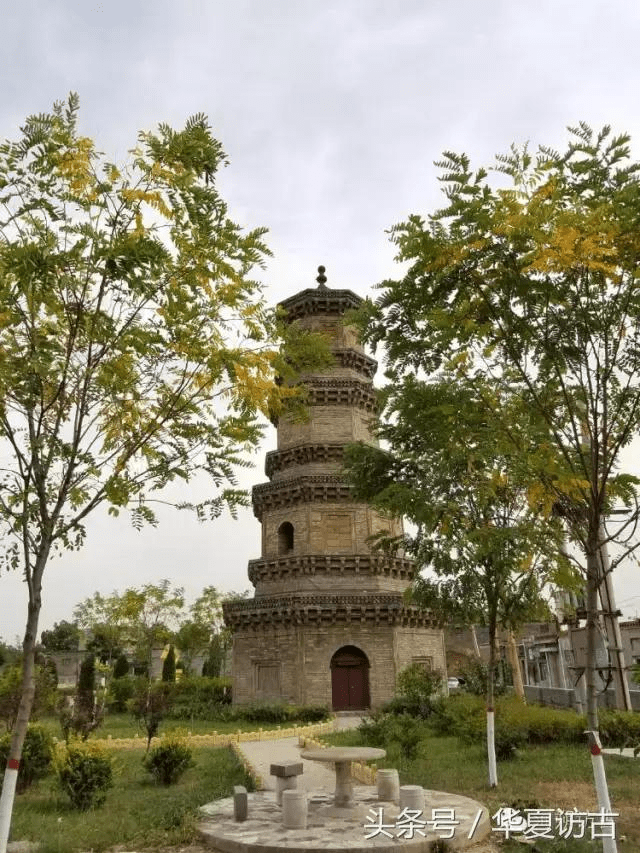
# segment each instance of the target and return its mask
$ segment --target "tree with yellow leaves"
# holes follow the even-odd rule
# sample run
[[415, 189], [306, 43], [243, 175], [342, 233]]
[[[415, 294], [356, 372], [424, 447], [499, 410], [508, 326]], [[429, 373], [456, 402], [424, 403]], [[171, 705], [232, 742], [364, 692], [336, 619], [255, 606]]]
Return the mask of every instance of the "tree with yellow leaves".
[[[481, 378], [460, 376], [460, 362], [448, 366], [439, 377], [400, 376], [383, 392], [385, 418], [376, 431], [389, 450], [364, 444], [352, 445], [346, 451], [346, 468], [356, 497], [373, 504], [394, 516], [405, 516], [417, 530], [396, 539], [381, 535], [379, 545], [396, 549], [400, 547], [415, 560], [417, 575], [410, 591], [412, 601], [429, 610], [442, 625], [484, 625], [488, 628], [489, 656], [486, 689], [486, 734], [489, 784], [494, 788], [498, 783], [494, 694], [498, 667], [495, 653], [499, 627], [516, 631], [524, 622], [545, 619], [549, 611], [542, 593], [547, 584], [569, 585], [574, 580], [572, 569], [562, 550], [563, 538], [560, 522], [554, 518], [546, 521], [537, 500], [529, 500], [534, 473], [522, 462], [524, 447], [534, 450], [541, 426], [522, 405], [521, 401]], [[496, 408], [509, 413], [510, 428], [517, 431], [519, 452], [492, 415]], [[427, 568], [432, 575], [419, 574]]]
[[228, 217], [226, 205], [216, 189], [216, 172], [227, 161], [203, 114], [191, 118], [181, 132], [162, 124], [156, 133], [141, 133], [130, 164], [122, 168], [104, 161], [92, 142], [77, 130], [78, 97], [73, 94], [50, 113], [28, 117], [18, 140], [0, 145], [0, 443], [2, 447], [0, 513], [5, 535], [4, 568], [22, 570], [28, 586], [28, 611], [23, 647], [23, 692], [0, 799], [0, 853], [6, 850], [18, 766], [34, 693], [34, 656], [44, 571], [54, 553], [83, 545], [85, 518], [102, 505], [113, 515], [128, 510], [135, 527], [155, 523], [153, 495], [177, 478], [187, 480], [200, 471], [210, 476], [217, 491], [211, 499], [190, 507], [204, 520], [246, 502], [246, 496], [235, 487], [234, 471], [261, 438], [260, 414], [275, 418], [284, 407], [301, 407], [291, 373], [327, 359], [326, 347], [294, 327], [282, 325], [266, 304], [252, 270], [265, 264], [264, 228], [245, 231]]
[[[638, 522], [638, 478], [619, 470], [622, 451], [640, 431], [640, 163], [631, 159], [628, 135], [613, 136], [608, 126], [597, 132], [580, 122], [563, 153], [542, 147], [534, 157], [526, 146], [497, 157], [494, 168], [502, 179], [493, 186], [487, 169], [472, 170], [467, 155], [446, 152], [440, 162], [446, 205], [426, 219], [416, 214], [391, 230], [400, 260], [410, 266], [401, 280], [382, 282], [380, 299], [364, 309], [364, 336], [370, 343], [384, 342], [392, 366], [391, 377], [397, 383], [409, 372], [431, 375], [450, 363], [470, 376], [486, 377], [520, 399], [544, 421], [545, 427], [533, 452], [526, 447], [527, 464], [539, 471], [530, 493], [531, 503], [564, 520], [570, 538], [581, 548], [586, 566], [588, 650], [587, 672], [588, 721], [601, 807], [608, 808], [602, 767], [597, 758], [599, 748], [595, 671], [595, 639], [599, 588], [603, 580], [602, 545], [612, 541], [622, 546], [613, 566], [638, 545], [629, 535]], [[607, 532], [603, 521], [616, 503], [623, 504], [629, 513], [624, 523]], [[517, 452], [519, 431], [495, 410], [491, 416], [513, 435]]]

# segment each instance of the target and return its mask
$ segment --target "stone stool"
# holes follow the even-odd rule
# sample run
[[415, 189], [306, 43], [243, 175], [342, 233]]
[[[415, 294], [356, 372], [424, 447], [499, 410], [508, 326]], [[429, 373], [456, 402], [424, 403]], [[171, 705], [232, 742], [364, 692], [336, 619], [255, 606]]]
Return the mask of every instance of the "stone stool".
[[378, 769], [376, 773], [377, 791], [378, 801], [392, 802], [398, 805], [400, 796], [399, 775], [397, 769]]
[[424, 790], [421, 786], [415, 785], [407, 785], [399, 787], [399, 804], [401, 809], [407, 809], [424, 812], [425, 806], [425, 795]]
[[282, 816], [284, 829], [306, 829], [307, 825], [307, 798], [305, 790], [290, 789], [282, 791]]
[[297, 777], [303, 773], [303, 766], [302, 762], [296, 761], [286, 761], [276, 764], [270, 764], [270, 774], [276, 777], [276, 800], [278, 805], [282, 805], [283, 801], [282, 797], [285, 790], [295, 790], [297, 787]]
[[234, 786], [233, 792], [234, 806], [234, 820], [239, 822], [247, 819], [248, 813], [248, 797], [246, 788], [243, 786]]

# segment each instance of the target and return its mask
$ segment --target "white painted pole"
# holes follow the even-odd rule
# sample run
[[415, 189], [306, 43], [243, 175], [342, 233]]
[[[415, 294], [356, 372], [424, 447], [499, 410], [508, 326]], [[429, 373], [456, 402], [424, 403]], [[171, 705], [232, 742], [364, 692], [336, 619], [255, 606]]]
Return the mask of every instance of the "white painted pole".
[[7, 766], [5, 770], [0, 801], [0, 853], [6, 853], [11, 821], [13, 805], [17, 783], [18, 771], [18, 767], [13, 767]]
[[487, 711], [487, 743], [488, 757], [489, 779], [490, 787], [496, 787], [498, 783], [495, 747], [495, 722], [494, 717], [495, 711], [492, 709]]
[[[611, 807], [601, 746], [598, 732], [592, 731], [587, 731], [591, 756], [594, 778], [599, 809], [607, 812], [611, 812]], [[616, 840], [611, 838], [603, 838], [603, 853], [617, 853], [617, 847]]]

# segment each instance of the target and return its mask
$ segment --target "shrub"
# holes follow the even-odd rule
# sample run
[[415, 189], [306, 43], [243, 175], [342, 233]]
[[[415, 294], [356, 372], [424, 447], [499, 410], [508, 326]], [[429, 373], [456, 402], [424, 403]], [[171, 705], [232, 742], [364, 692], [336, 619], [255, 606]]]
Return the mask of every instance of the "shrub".
[[[7, 731], [12, 731], [15, 723], [22, 694], [22, 666], [19, 662], [4, 668], [0, 675], [0, 718], [4, 723]], [[30, 719], [35, 720], [41, 715], [47, 714], [54, 710], [57, 698], [56, 687], [52, 680], [51, 671], [37, 664], [34, 671], [35, 685], [35, 694]]]
[[371, 714], [360, 723], [358, 730], [364, 742], [367, 746], [378, 747], [382, 747], [390, 742], [394, 721], [393, 716], [382, 711], [378, 711]]
[[325, 719], [329, 716], [329, 710], [324, 706], [300, 706], [279, 704], [259, 704], [238, 708], [238, 716], [250, 722], [279, 724], [298, 720], [309, 723]]
[[440, 672], [427, 670], [423, 664], [415, 662], [409, 665], [400, 672], [397, 678], [397, 696], [406, 703], [406, 708], [417, 711], [416, 716], [427, 717], [431, 711], [431, 702], [441, 688], [443, 679]]
[[67, 751], [59, 763], [57, 768], [59, 784], [64, 793], [68, 795], [74, 808], [84, 811], [103, 804], [107, 796], [107, 792], [113, 785], [113, 771], [109, 755], [95, 745], [79, 744], [74, 744], [67, 747]]
[[161, 722], [170, 710], [174, 700], [174, 684], [163, 682], [152, 683], [140, 678], [135, 684], [134, 695], [127, 704], [135, 719], [142, 722], [147, 734], [147, 751], [152, 739], [157, 733]]
[[220, 717], [222, 707], [231, 704], [231, 680], [227, 678], [187, 677], [172, 685], [173, 693], [173, 700], [166, 716], [172, 719], [185, 720], [203, 719], [214, 720]]
[[104, 711], [104, 691], [101, 696], [102, 702], [98, 703], [95, 688], [95, 675], [96, 661], [94, 653], [89, 653], [81, 663], [77, 688], [74, 699], [62, 696], [58, 706], [58, 714], [64, 738], [67, 744], [72, 732], [86, 741], [90, 733], [103, 723]]
[[162, 670], [162, 681], [171, 683], [175, 682], [176, 676], [176, 659], [174, 646], [170, 644], [168, 652], [164, 660]]
[[393, 715], [408, 715], [417, 718], [426, 719], [431, 716], [432, 710], [432, 701], [427, 703], [411, 699], [401, 696], [396, 696], [383, 705], [381, 710], [385, 713]]
[[[470, 658], [460, 669], [460, 676], [464, 681], [463, 689], [467, 692], [477, 696], [486, 696], [488, 691], [488, 683], [489, 665], [476, 658]], [[499, 696], [505, 693], [512, 682], [511, 668], [506, 662], [498, 661], [494, 667], [494, 696]]]
[[128, 660], [126, 656], [122, 652], [118, 657], [115, 663], [113, 673], [113, 679], [120, 679], [128, 675], [130, 669], [130, 665]]
[[[52, 763], [54, 752], [54, 745], [52, 737], [46, 728], [35, 725], [29, 725], [25, 738], [18, 772], [17, 787], [17, 793], [24, 793], [34, 782], [43, 777], [48, 773]], [[0, 739], [0, 766], [4, 767], [7, 763], [10, 746], [11, 735], [7, 734]]]
[[444, 736], [451, 735], [461, 735], [467, 727], [477, 720], [481, 722], [485, 720], [486, 709], [483, 700], [478, 696], [462, 693], [458, 693], [447, 698], [439, 697], [432, 702], [432, 712], [428, 722], [436, 734]]
[[295, 718], [304, 723], [310, 723], [321, 722], [328, 719], [330, 716], [330, 711], [326, 706], [320, 705], [312, 705], [308, 706], [294, 706]]
[[127, 676], [117, 678], [114, 676], [109, 685], [108, 694], [108, 700], [109, 710], [120, 713], [128, 711], [128, 701], [133, 698], [136, 687], [136, 683], [135, 679]]
[[412, 759], [416, 757], [419, 744], [425, 734], [424, 727], [421, 721], [407, 715], [402, 716], [392, 715], [382, 712], [373, 713], [368, 719], [363, 720], [358, 729], [365, 743], [370, 746], [377, 747], [387, 747], [392, 744], [398, 744], [402, 756], [408, 759]]
[[158, 782], [167, 786], [176, 783], [186, 770], [194, 764], [191, 751], [182, 738], [174, 734], [164, 737], [159, 745], [155, 747], [143, 760], [144, 767], [155, 777]]
[[634, 711], [629, 712], [606, 710], [601, 710], [599, 717], [599, 727], [603, 743], [608, 747], [616, 748], [640, 745], [640, 714]]

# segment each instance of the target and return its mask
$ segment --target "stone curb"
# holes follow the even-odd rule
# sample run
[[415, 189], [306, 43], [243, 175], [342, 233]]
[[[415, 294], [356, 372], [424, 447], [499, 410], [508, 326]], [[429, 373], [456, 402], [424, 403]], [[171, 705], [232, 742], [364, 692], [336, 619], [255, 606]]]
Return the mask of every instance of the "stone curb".
[[[277, 740], [281, 738], [330, 733], [334, 732], [334, 720], [328, 722], [283, 728], [279, 727], [273, 730], [240, 731], [233, 733], [219, 734], [215, 731], [209, 734], [194, 735], [189, 732], [184, 738], [191, 746], [229, 746], [243, 742]], [[122, 738], [114, 738], [108, 735], [107, 738], [93, 739], [89, 742], [107, 749], [134, 749], [146, 747], [146, 737]], [[64, 748], [65, 742], [55, 739], [57, 748]], [[152, 746], [160, 742], [161, 737], [154, 737], [151, 742]]]

